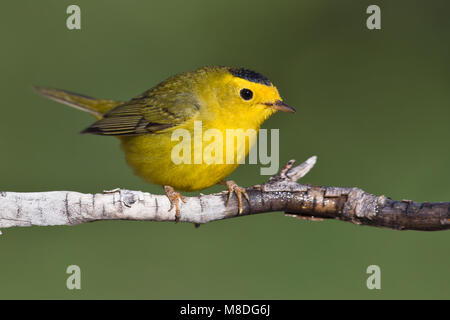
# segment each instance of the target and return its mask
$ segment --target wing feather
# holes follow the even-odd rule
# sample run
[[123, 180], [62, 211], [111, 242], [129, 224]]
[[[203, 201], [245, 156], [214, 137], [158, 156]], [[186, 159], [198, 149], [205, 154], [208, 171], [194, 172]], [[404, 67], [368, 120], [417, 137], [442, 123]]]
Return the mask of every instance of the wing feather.
[[152, 133], [156, 133], [169, 128], [177, 126], [195, 116], [199, 111], [199, 105], [195, 97], [187, 92], [179, 92], [175, 90], [164, 90], [164, 82], [161, 87], [157, 87], [130, 101], [120, 105], [106, 113], [103, 118], [99, 120], [83, 131], [81, 132], [102, 135], [120, 136], [127, 135], [136, 135]]

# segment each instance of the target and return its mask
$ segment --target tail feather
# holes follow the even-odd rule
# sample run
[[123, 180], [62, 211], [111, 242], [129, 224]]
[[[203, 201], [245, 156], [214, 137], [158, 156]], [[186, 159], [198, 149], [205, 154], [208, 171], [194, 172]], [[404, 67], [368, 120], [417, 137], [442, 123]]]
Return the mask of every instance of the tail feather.
[[50, 99], [70, 106], [75, 108], [92, 114], [98, 119], [102, 118], [104, 113], [105, 113], [112, 109], [122, 102], [101, 99], [97, 99], [78, 94], [63, 90], [57, 89], [34, 86], [34, 90], [40, 94]]

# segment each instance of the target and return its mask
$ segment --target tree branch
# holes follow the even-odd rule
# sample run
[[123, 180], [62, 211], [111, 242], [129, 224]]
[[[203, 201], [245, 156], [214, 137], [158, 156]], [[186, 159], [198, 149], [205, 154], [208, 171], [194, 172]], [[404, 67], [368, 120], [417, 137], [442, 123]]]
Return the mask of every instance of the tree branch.
[[[296, 182], [314, 166], [317, 157], [313, 157], [293, 168], [294, 160], [289, 161], [279, 174], [270, 178], [266, 184], [246, 188], [250, 201], [244, 201], [243, 213], [239, 216], [237, 201], [235, 195], [227, 205], [227, 192], [185, 198], [188, 202], [181, 204], [181, 221], [200, 224], [228, 218], [275, 211], [284, 211], [287, 215], [310, 220], [335, 219], [365, 225], [403, 230], [404, 229], [430, 231], [450, 229], [450, 202], [430, 203], [419, 203], [408, 200], [396, 201], [384, 196], [375, 196], [357, 188], [349, 188], [303, 185]], [[138, 191], [117, 189], [99, 194], [84, 194], [76, 192], [65, 191], [26, 193], [0, 192], [0, 228], [20, 226], [33, 226], [73, 225], [89, 222], [103, 220], [175, 221], [175, 210], [169, 212], [170, 204], [165, 195], [155, 195]]]

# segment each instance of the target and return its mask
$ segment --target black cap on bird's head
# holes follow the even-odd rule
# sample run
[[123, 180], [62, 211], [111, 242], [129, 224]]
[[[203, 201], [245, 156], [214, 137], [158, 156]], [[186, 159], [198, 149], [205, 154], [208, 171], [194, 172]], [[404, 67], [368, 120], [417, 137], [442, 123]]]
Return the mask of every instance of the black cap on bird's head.
[[272, 86], [272, 84], [268, 78], [261, 74], [257, 72], [248, 69], [242, 68], [229, 68], [229, 71], [233, 76], [241, 78], [251, 82], [262, 84], [269, 86]]

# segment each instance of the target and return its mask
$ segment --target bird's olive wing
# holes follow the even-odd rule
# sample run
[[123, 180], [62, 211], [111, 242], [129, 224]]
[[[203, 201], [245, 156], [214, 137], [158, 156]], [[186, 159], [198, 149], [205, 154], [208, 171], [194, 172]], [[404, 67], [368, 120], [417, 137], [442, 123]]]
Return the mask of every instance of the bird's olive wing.
[[196, 115], [198, 111], [198, 104], [191, 99], [184, 98], [180, 97], [173, 99], [157, 99], [150, 97], [139, 97], [128, 102], [118, 106], [105, 114], [103, 118], [84, 130], [82, 133], [89, 133], [101, 135], [123, 136], [124, 135], [136, 135], [159, 132], [172, 127], [176, 127]]

